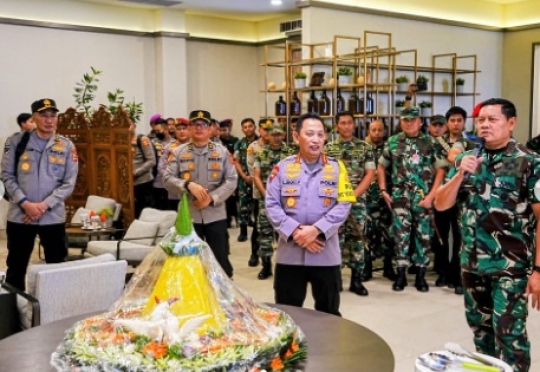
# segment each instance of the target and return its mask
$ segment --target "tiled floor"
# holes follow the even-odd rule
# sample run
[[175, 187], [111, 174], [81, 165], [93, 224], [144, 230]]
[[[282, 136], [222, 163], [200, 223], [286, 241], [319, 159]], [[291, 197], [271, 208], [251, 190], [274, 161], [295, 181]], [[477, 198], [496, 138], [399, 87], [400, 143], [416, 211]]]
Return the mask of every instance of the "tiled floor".
[[[341, 311], [344, 317], [360, 324], [376, 332], [390, 345], [396, 360], [395, 372], [414, 372], [414, 361], [417, 356], [425, 352], [442, 349], [446, 341], [454, 341], [469, 349], [473, 349], [471, 333], [465, 322], [463, 312], [463, 297], [455, 295], [451, 289], [431, 287], [429, 293], [419, 293], [410, 285], [402, 293], [396, 293], [391, 290], [391, 283], [377, 272], [372, 280], [365, 285], [370, 291], [369, 297], [360, 297], [345, 290], [341, 298]], [[236, 243], [239, 229], [230, 229], [232, 251], [231, 260], [235, 269], [234, 279], [236, 284], [242, 287], [260, 301], [273, 302], [272, 279], [261, 281], [256, 278], [259, 268], [251, 268], [247, 266], [249, 251], [249, 243]], [[532, 355], [533, 361], [531, 372], [540, 371], [540, 313], [531, 311], [528, 323], [528, 329], [532, 346]], [[5, 269], [6, 243], [5, 239], [0, 239], [0, 270]], [[348, 270], [344, 270], [344, 282], [348, 285], [350, 278]], [[31, 262], [40, 262], [35, 251]], [[312, 302], [309, 298], [305, 307], [312, 307]], [[434, 278], [429, 277], [429, 281], [432, 286]], [[409, 282], [414, 278], [409, 275]]]

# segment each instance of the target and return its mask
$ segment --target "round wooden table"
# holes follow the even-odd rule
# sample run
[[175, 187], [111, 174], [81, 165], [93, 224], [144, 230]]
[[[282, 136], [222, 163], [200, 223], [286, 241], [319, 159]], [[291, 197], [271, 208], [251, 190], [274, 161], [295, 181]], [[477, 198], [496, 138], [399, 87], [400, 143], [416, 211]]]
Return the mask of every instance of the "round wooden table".
[[[307, 309], [280, 305], [270, 304], [287, 312], [301, 328], [306, 335], [308, 344], [308, 358], [304, 370], [311, 372], [326, 372], [330, 371], [343, 372], [351, 371], [380, 372], [390, 372], [394, 370], [394, 356], [388, 344], [378, 335], [366, 328], [356, 323], [331, 315]], [[16, 334], [0, 341], [0, 372], [16, 372], [55, 371], [49, 364], [51, 355], [63, 338], [65, 331], [71, 327], [75, 322], [92, 314], [57, 321]]]

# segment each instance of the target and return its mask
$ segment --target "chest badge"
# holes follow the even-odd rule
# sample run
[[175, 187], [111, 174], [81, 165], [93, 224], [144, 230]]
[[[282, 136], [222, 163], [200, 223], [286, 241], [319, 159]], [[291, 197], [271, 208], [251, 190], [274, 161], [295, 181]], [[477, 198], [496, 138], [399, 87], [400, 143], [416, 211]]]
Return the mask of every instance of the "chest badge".
[[326, 207], [329, 207], [331, 204], [331, 199], [327, 197], [325, 197], [323, 202]]
[[185, 180], [189, 180], [191, 177], [190, 172], [187, 171], [182, 174], [182, 178]]
[[286, 206], [289, 208], [294, 208], [296, 205], [296, 198], [291, 196], [286, 198]]
[[26, 171], [30, 170], [31, 166], [29, 162], [23, 162], [21, 165], [21, 170]]

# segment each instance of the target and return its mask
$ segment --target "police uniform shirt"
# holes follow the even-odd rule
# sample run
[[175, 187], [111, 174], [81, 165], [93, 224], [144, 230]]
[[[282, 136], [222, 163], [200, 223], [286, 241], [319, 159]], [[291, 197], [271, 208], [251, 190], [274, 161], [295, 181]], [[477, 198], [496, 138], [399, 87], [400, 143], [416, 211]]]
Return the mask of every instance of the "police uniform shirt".
[[230, 161], [227, 149], [222, 145], [210, 142], [203, 147], [198, 147], [190, 142], [175, 149], [168, 165], [164, 173], [163, 180], [165, 188], [174, 194], [181, 192], [189, 192], [184, 188], [186, 181], [192, 181], [207, 189], [212, 199], [212, 203], [207, 207], [201, 210], [194, 207], [192, 203], [195, 199], [189, 193], [190, 210], [194, 223], [209, 223], [226, 219], [225, 200], [235, 191], [238, 177], [234, 164]]
[[17, 223], [22, 223], [25, 212], [18, 204], [26, 198], [32, 202], [44, 202], [50, 209], [38, 220], [31, 223], [42, 225], [65, 223], [65, 206], [64, 202], [72, 193], [76, 182], [78, 171], [78, 156], [75, 146], [69, 139], [56, 134], [46, 141], [38, 137], [37, 131], [32, 131], [26, 147], [19, 160], [17, 167], [17, 175], [15, 175], [15, 150], [22, 137], [23, 133], [17, 133], [7, 139], [1, 165], [1, 179], [12, 199], [8, 212], [8, 220]]

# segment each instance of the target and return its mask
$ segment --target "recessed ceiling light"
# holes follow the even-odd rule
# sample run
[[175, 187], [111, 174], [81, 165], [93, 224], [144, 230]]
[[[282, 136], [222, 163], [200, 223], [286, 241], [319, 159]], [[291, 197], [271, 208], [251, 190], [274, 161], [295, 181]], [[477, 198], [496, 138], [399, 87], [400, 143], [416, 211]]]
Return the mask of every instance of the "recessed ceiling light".
[[276, 6], [282, 5], [282, 0], [271, 0], [271, 5]]

